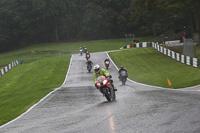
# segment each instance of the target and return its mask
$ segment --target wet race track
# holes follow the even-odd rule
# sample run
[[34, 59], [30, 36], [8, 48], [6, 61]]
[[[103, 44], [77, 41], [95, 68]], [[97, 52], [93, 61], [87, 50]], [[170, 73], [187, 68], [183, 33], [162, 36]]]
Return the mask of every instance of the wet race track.
[[[4, 125], [0, 128], [0, 133], [78, 133], [76, 132], [85, 133], [153, 133], [196, 133], [200, 133], [200, 91], [192, 90], [172, 90], [140, 84], [135, 82], [127, 81], [126, 85], [122, 86], [118, 79], [117, 70], [112, 63], [108, 70], [112, 76], [116, 87], [118, 90], [116, 93], [116, 101], [108, 102], [104, 96], [94, 87], [93, 78], [93, 73], [88, 73], [84, 56], [76, 54], [73, 55], [69, 73], [66, 81], [61, 88], [59, 88], [29, 111], [11, 123]], [[100, 53], [91, 53], [91, 59], [95, 65], [97, 63], [103, 67], [104, 60], [108, 55], [104, 52]]]

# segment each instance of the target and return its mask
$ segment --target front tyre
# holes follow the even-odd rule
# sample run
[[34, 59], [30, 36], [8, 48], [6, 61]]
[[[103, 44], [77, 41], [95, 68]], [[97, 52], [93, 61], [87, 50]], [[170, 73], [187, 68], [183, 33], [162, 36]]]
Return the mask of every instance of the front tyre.
[[107, 89], [103, 89], [102, 92], [105, 96], [108, 101], [111, 101], [111, 96], [109, 92], [108, 93]]
[[126, 80], [125, 76], [123, 79], [122, 77], [122, 85], [125, 85]]

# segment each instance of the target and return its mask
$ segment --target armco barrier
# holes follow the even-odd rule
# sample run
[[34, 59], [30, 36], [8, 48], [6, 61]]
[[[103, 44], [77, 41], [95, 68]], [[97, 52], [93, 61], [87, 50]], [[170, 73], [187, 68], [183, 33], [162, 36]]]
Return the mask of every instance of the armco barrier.
[[194, 58], [188, 56], [182, 55], [171, 50], [163, 47], [158, 44], [159, 43], [149, 42], [139, 42], [141, 43], [131, 44], [123, 47], [120, 49], [126, 48], [130, 48], [134, 47], [137, 48], [152, 47], [159, 51], [160, 52], [174, 59], [183, 63], [191, 66], [200, 68], [200, 59]]
[[7, 65], [3, 68], [0, 70], [0, 77], [1, 77], [14, 67], [20, 64], [22, 64], [22, 61], [21, 61], [15, 60], [17, 61], [14, 61]]

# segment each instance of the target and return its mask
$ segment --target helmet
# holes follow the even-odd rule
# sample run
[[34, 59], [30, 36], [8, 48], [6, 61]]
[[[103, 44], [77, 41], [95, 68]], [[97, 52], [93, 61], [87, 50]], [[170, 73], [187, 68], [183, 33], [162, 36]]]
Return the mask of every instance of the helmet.
[[100, 71], [100, 67], [97, 63], [94, 67], [94, 71], [95, 73], [99, 73]]
[[123, 69], [123, 66], [121, 66], [120, 69]]

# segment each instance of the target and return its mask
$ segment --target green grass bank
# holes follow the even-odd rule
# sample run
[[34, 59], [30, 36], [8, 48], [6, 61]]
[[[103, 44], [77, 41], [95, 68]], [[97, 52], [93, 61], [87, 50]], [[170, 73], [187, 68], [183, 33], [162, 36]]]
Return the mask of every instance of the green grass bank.
[[47, 58], [30, 63], [24, 64], [17, 66], [9, 72], [2, 77], [0, 79], [0, 125], [1, 125], [15, 118], [24, 112], [30, 107], [37, 102], [46, 95], [54, 89], [52, 88], [56, 88], [62, 85], [63, 82], [67, 73], [71, 55], [64, 55], [60, 56]]
[[[118, 67], [122, 65], [127, 69], [129, 74], [129, 78], [133, 80], [138, 82], [156, 86], [158, 86], [166, 88], [183, 88], [200, 84], [200, 70], [199, 68], [195, 68], [191, 66], [188, 66], [177, 61], [169, 57], [162, 54], [156, 50], [152, 48], [133, 48], [131, 49], [125, 50], [117, 52], [110, 52], [109, 54]], [[168, 86], [167, 78], [169, 78], [169, 79], [172, 84], [171, 86]]]

